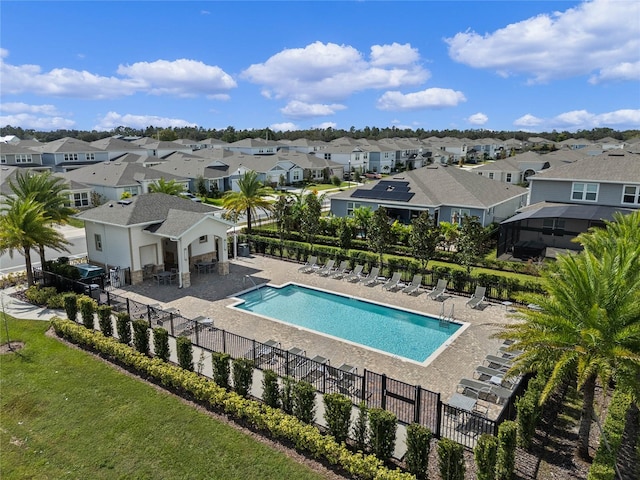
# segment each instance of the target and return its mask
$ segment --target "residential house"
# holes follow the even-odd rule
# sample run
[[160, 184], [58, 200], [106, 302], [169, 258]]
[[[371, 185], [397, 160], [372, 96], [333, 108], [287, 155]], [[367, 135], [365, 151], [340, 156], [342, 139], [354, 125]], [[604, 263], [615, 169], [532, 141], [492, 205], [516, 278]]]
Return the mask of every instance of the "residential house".
[[40, 171], [50, 170], [50, 167], [43, 167], [42, 156], [40, 152], [24, 146], [19, 143], [0, 143], [0, 165], [16, 166], [20, 167], [33, 168]]
[[248, 138], [227, 144], [224, 148], [227, 150], [248, 155], [271, 155], [276, 154], [280, 146], [278, 142], [256, 138], [255, 139]]
[[[168, 141], [161, 141], [147, 137], [143, 137], [143, 138], [130, 142], [131, 144], [144, 149], [148, 156], [162, 158], [175, 152], [191, 153], [192, 149], [188, 146], [183, 145], [179, 143]], [[132, 153], [138, 153], [137, 151]]]
[[146, 149], [140, 146], [116, 137], [108, 137], [90, 142], [90, 145], [102, 151], [108, 152], [108, 160], [113, 160], [126, 154], [130, 153], [140, 155], [146, 155]]
[[43, 165], [51, 166], [54, 171], [61, 172], [69, 171], [86, 165], [104, 162], [109, 160], [108, 152], [95, 147], [88, 143], [80, 140], [68, 137], [66, 137], [32, 148], [37, 150], [41, 155]]
[[281, 151], [285, 150], [292, 151], [296, 151], [302, 153], [314, 153], [322, 150], [327, 147], [327, 143], [323, 141], [313, 141], [302, 138], [297, 140], [282, 141], [280, 142], [281, 146]]
[[317, 157], [329, 161], [342, 166], [345, 171], [352, 172], [358, 172], [362, 174], [369, 171], [369, 151], [360, 146], [346, 145], [340, 145], [330, 144], [324, 149], [313, 154]]
[[76, 216], [84, 221], [89, 262], [109, 269], [115, 267], [130, 268], [132, 284], [143, 283], [145, 270], [165, 271], [176, 270], [179, 289], [191, 286], [191, 272], [199, 261], [216, 261], [218, 274], [225, 275], [229, 273], [227, 231], [236, 225], [223, 219], [219, 209], [186, 199], [161, 193], [147, 193], [128, 199], [108, 202], [100, 206], [80, 213]]

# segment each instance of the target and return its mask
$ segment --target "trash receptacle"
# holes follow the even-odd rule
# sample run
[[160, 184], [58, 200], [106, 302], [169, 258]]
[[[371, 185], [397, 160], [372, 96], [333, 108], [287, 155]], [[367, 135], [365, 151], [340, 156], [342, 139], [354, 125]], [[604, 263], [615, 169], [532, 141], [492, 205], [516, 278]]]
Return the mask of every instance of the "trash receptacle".
[[91, 284], [89, 285], [88, 286], [90, 299], [91, 298], [95, 300], [98, 301], [100, 300], [100, 285], [98, 284]]
[[242, 243], [238, 245], [238, 255], [242, 257], [248, 257], [250, 256], [250, 252], [249, 245], [248, 243]]

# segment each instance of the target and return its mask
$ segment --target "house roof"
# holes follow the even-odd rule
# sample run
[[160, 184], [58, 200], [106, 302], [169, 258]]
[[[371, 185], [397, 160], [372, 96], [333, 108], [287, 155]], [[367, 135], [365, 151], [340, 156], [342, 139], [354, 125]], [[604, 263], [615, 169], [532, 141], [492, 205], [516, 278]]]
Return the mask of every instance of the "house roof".
[[21, 143], [17, 144], [11, 143], [0, 143], [0, 154], [6, 155], [7, 154], [22, 154], [41, 155], [41, 153], [32, 148], [25, 146]]
[[573, 204], [569, 204], [542, 202], [536, 204], [525, 207], [517, 214], [500, 223], [502, 224], [511, 223], [528, 219], [551, 218], [558, 218], [588, 220], [613, 220], [613, 215], [615, 212], [630, 213], [634, 210], [616, 207], [593, 205]]
[[104, 151], [114, 151], [118, 152], [122, 151], [129, 152], [145, 152], [145, 149], [131, 142], [126, 141], [119, 138], [113, 137], [107, 137], [102, 139], [96, 140], [90, 143], [90, 145]]
[[44, 153], [73, 153], [96, 152], [103, 151], [101, 148], [97, 148], [86, 142], [73, 138], [65, 137], [37, 147], [33, 147]]
[[111, 162], [102, 162], [89, 165], [61, 174], [64, 178], [89, 185], [120, 186], [128, 186], [137, 185], [143, 180], [158, 180], [163, 177], [166, 181], [176, 180], [185, 182], [186, 178], [168, 173], [164, 173], [149, 167], [149, 168], [143, 166], [137, 163], [113, 161]]
[[597, 156], [585, 157], [572, 163], [558, 165], [529, 177], [530, 181], [542, 180], [577, 181], [595, 181], [621, 183], [640, 183], [640, 154], [632, 153], [620, 150], [606, 152]]
[[168, 219], [170, 211], [179, 211], [193, 219], [192, 214], [209, 215], [219, 212], [217, 208], [183, 198], [162, 193], [148, 193], [133, 197], [124, 201], [110, 201], [98, 207], [82, 212], [76, 216], [81, 219], [98, 223], [122, 226], [128, 226], [161, 223]]
[[[527, 189], [518, 186], [495, 181], [474, 173], [455, 167], [435, 165], [410, 171], [380, 180], [386, 182], [404, 182], [414, 195], [407, 201], [381, 200], [381, 203], [397, 204], [405, 206], [408, 204], [433, 207], [442, 205], [446, 205], [475, 208], [487, 208], [504, 202], [512, 198], [527, 194]], [[352, 197], [353, 189], [336, 195], [332, 198], [348, 199], [355, 198], [366, 199], [362, 197]], [[373, 182], [357, 189], [364, 191], [373, 189], [377, 182]]]
[[176, 209], [169, 209], [167, 213], [166, 218], [163, 222], [152, 224], [144, 230], [166, 237], [179, 237], [195, 226], [206, 218], [202, 213], [185, 211]]

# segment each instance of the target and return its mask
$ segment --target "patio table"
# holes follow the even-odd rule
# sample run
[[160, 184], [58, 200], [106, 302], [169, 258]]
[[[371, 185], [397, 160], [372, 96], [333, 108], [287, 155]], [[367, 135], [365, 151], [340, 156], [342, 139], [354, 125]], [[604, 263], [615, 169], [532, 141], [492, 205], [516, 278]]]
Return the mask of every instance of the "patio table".
[[465, 411], [472, 412], [476, 405], [477, 399], [458, 393], [454, 393], [447, 403], [448, 405]]

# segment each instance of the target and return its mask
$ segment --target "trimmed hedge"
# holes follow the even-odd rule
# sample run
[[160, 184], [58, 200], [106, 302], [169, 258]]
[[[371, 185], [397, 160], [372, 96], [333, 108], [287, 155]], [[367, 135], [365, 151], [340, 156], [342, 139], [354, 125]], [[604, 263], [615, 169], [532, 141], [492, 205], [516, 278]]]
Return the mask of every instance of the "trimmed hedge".
[[112, 313], [112, 307], [108, 305], [100, 305], [97, 309], [97, 313], [99, 326], [100, 330], [105, 336], [110, 337], [113, 335], [113, 328], [111, 315]]
[[129, 314], [123, 312], [117, 314], [116, 319], [116, 329], [119, 340], [122, 343], [128, 345], [131, 343], [131, 339], [132, 335], [131, 330], [131, 320]]
[[168, 361], [170, 356], [169, 337], [168, 331], [161, 327], [157, 327], [153, 329], [154, 348], [155, 356], [160, 359], [164, 361]]
[[263, 389], [262, 401], [268, 406], [274, 408], [281, 408], [280, 391], [278, 383], [278, 374], [274, 371], [269, 369], [263, 371], [263, 379], [262, 383]]
[[181, 335], [176, 338], [176, 346], [178, 361], [179, 366], [186, 370], [190, 371], [194, 371], [193, 354], [192, 343], [190, 339]]
[[414, 476], [398, 469], [392, 470], [384, 466], [383, 462], [373, 455], [365, 455], [361, 452], [353, 453], [343, 444], [338, 443], [333, 437], [321, 434], [317, 427], [306, 424], [280, 410], [269, 407], [257, 401], [244, 398], [234, 392], [228, 392], [211, 381], [193, 372], [165, 362], [157, 358], [150, 358], [115, 340], [66, 320], [54, 318], [51, 322], [57, 335], [75, 343], [99, 352], [107, 358], [133, 369], [143, 376], [153, 379], [163, 386], [204, 403], [214, 410], [223, 412], [233, 418], [246, 422], [275, 438], [290, 442], [298, 450], [306, 453], [315, 458], [322, 458], [332, 465], [338, 465], [355, 478], [369, 480], [412, 480]]
[[488, 434], [482, 434], [479, 438], [476, 446], [474, 450], [474, 458], [477, 470], [477, 480], [495, 480], [495, 470], [497, 458], [498, 440], [495, 436]]
[[240, 395], [244, 397], [248, 397], [251, 388], [253, 375], [253, 361], [245, 358], [239, 358], [232, 361], [232, 366], [234, 390]]
[[517, 443], [517, 423], [513, 421], [508, 420], [499, 425], [498, 432], [498, 447], [496, 465], [496, 480], [510, 480], [514, 478], [515, 468], [515, 454]]
[[395, 446], [397, 425], [397, 418], [395, 414], [381, 408], [369, 408], [369, 444], [372, 452], [379, 458], [385, 461], [389, 460], [393, 454]]
[[325, 411], [324, 418], [326, 422], [329, 434], [333, 436], [338, 442], [342, 442], [346, 441], [348, 437], [351, 419], [352, 403], [350, 399], [344, 395], [339, 393], [327, 393], [323, 395], [323, 400], [325, 407]]
[[83, 295], [77, 298], [78, 308], [81, 313], [83, 325], [89, 329], [94, 329], [95, 327], [94, 313], [95, 313], [97, 307], [97, 303], [93, 299]]
[[406, 437], [407, 452], [405, 456], [405, 462], [408, 471], [416, 476], [417, 479], [424, 480], [428, 479], [428, 473], [429, 457], [431, 445], [432, 433], [428, 428], [416, 423], [412, 423], [407, 428], [407, 439]]
[[465, 473], [466, 469], [463, 455], [464, 451], [464, 447], [450, 439], [443, 438], [438, 441], [437, 449], [439, 466], [439, 470], [442, 478], [448, 480], [464, 480]]
[[133, 330], [133, 344], [136, 349], [141, 353], [148, 355], [150, 354], [150, 340], [149, 325], [146, 320], [139, 319], [132, 322]]
[[218, 385], [226, 390], [230, 390], [230, 355], [222, 352], [212, 352], [212, 361], [213, 381]]
[[78, 307], [77, 300], [77, 295], [71, 292], [63, 295], [63, 302], [66, 315], [69, 320], [76, 322], [77, 320]]

